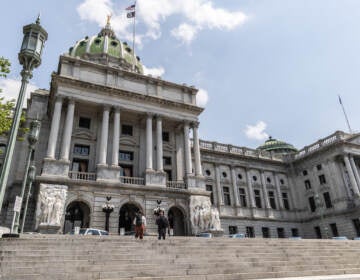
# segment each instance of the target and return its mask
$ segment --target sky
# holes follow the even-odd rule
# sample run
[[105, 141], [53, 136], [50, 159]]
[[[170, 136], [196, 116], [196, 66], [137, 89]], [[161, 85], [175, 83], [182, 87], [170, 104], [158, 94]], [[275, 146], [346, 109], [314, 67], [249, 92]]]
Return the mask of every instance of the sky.
[[[200, 116], [200, 139], [253, 148], [262, 144], [269, 136], [292, 144], [299, 149], [329, 135], [337, 130], [349, 131], [338, 98], [340, 94], [353, 131], [359, 131], [360, 121], [360, 110], [356, 110], [360, 100], [360, 1], [355, 0], [159, 0], [136, 0], [136, 39], [135, 50], [145, 67], [147, 73], [175, 83], [194, 85], [199, 90], [197, 103], [206, 109]], [[23, 36], [21, 27], [34, 21], [40, 11], [42, 25], [50, 33], [43, 53], [41, 66], [35, 70], [28, 89], [44, 88], [48, 89], [52, 72], [57, 70], [59, 55], [64, 53], [80, 39], [97, 34], [106, 22], [106, 16], [111, 14], [111, 24], [119, 39], [132, 44], [132, 21], [126, 18], [125, 8], [133, 4], [133, 0], [69, 0], [65, 1], [51, 0], [13, 0], [2, 3], [0, 56], [8, 58], [12, 63], [11, 72], [6, 79], [0, 77], [0, 85], [6, 98], [16, 97], [20, 86], [20, 67], [17, 57]]]

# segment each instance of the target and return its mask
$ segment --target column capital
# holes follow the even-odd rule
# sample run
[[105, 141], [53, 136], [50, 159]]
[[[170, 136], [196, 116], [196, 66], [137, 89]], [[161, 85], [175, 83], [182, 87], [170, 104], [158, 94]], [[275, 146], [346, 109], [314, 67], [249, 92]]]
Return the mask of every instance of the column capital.
[[67, 97], [66, 100], [67, 98], [68, 104], [73, 104], [71, 105], [75, 104], [75, 98], [71, 97]]
[[55, 98], [55, 102], [62, 102], [64, 99], [64, 97], [60, 95], [57, 95]]
[[154, 116], [156, 120], [161, 120], [165, 117], [163, 115], [159, 114], [155, 114]]
[[199, 126], [200, 122], [198, 121], [193, 121], [195, 122], [191, 122], [191, 127], [194, 128], [199, 128]]
[[118, 106], [114, 106], [112, 107], [115, 113], [116, 112], [120, 112], [122, 108], [123, 107]]
[[110, 111], [111, 107], [110, 105], [106, 104], [104, 104], [103, 107], [104, 111]]

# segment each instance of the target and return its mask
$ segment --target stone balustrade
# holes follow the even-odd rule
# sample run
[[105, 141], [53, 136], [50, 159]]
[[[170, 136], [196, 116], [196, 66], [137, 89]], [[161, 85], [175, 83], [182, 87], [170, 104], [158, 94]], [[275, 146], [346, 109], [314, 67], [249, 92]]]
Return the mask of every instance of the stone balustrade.
[[145, 185], [145, 181], [144, 178], [138, 177], [134, 177], [120, 176], [120, 182], [124, 184], [141, 185]]
[[92, 181], [96, 181], [96, 173], [81, 172], [75, 171], [69, 171], [69, 178], [73, 180], [79, 180]]
[[166, 185], [168, 188], [181, 189], [187, 189], [186, 183], [185, 183], [181, 181], [167, 181]]

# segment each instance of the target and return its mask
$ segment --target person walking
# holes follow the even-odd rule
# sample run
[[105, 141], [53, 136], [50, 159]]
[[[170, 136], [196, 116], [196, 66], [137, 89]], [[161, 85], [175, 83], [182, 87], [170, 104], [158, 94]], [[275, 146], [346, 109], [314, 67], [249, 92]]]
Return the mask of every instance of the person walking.
[[146, 219], [142, 212], [139, 210], [135, 215], [135, 217], [133, 223], [135, 226], [135, 238], [137, 239], [139, 236], [139, 239], [143, 239], [144, 233], [146, 229]]
[[169, 224], [168, 220], [164, 215], [164, 211], [162, 210], [160, 210], [158, 218], [156, 219], [156, 223], [158, 227], [158, 240], [161, 240], [161, 238], [165, 240], [166, 232], [167, 227], [168, 229]]

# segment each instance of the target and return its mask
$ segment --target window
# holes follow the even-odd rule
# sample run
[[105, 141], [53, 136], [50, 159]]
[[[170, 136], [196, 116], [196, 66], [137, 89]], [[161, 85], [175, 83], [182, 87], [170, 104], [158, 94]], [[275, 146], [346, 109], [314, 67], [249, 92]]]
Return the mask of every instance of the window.
[[353, 219], [352, 221], [356, 232], [357, 236], [360, 237], [360, 220], [358, 217], [357, 219]]
[[133, 136], [133, 127], [130, 125], [122, 125], [121, 130], [121, 134], [124, 135], [129, 136]]
[[330, 196], [330, 193], [329, 192], [325, 192], [324, 194], [323, 192], [323, 195], [325, 203], [326, 208], [331, 208], [333, 207], [332, 204]]
[[246, 229], [246, 235], [247, 237], [254, 238], [255, 236], [254, 231], [254, 227], [250, 226], [247, 226]]
[[214, 204], [213, 189], [212, 185], [206, 185], [206, 190], [210, 192], [211, 192], [210, 197], [211, 204]]
[[320, 164], [319, 163], [316, 167], [318, 171], [322, 170], [322, 165]]
[[243, 188], [239, 188], [239, 198], [240, 206], [243, 207], [247, 207], [246, 196], [245, 189]]
[[304, 175], [302, 176], [307, 176], [308, 174], [307, 170], [303, 170], [302, 174]]
[[336, 224], [337, 223], [332, 223], [331, 225], [330, 223], [331, 232], [332, 230], [332, 235], [335, 237], [339, 236], [338, 231]]
[[132, 161], [134, 157], [133, 154], [133, 152], [125, 151], [121, 151], [120, 149], [119, 154], [119, 160], [122, 161]]
[[267, 183], [271, 183], [271, 181], [270, 177], [267, 177], [266, 181], [267, 179]]
[[231, 205], [230, 194], [230, 192], [229, 187], [223, 187], [224, 204], [225, 205], [229, 205], [227, 206]]
[[163, 157], [163, 165], [171, 165], [171, 157]]
[[316, 208], [315, 200], [313, 196], [312, 196], [308, 198], [309, 202], [309, 204], [311, 212], [315, 212]]
[[242, 180], [243, 176], [242, 178], [242, 174], [238, 174], [238, 179], [241, 180]]
[[85, 145], [76, 145], [75, 144], [73, 152], [75, 154], [73, 155], [87, 156], [89, 155], [90, 147]]
[[279, 238], [285, 238], [285, 233], [284, 228], [277, 228], [278, 239]]
[[254, 190], [255, 199], [255, 203], [257, 208], [262, 208], [261, 201], [261, 199], [260, 190]]
[[299, 232], [297, 228], [292, 228], [291, 231], [292, 237], [299, 237]]
[[318, 176], [319, 180], [319, 181], [321, 185], [326, 184], [325, 174], [324, 176], [323, 174]]
[[6, 149], [6, 144], [0, 144], [0, 156], [3, 155], [5, 155]]
[[304, 181], [305, 187], [306, 190], [310, 190], [311, 189], [311, 185], [310, 180], [306, 180]]
[[276, 209], [276, 205], [274, 192], [273, 191], [269, 191], [268, 194], [270, 205], [272, 209]]
[[222, 174], [223, 178], [227, 178], [227, 173], [226, 172], [222, 172]]
[[166, 170], [165, 168], [164, 172], [166, 173], [166, 180], [168, 181], [172, 181], [172, 171], [170, 170]]
[[162, 138], [163, 142], [169, 142], [169, 132], [162, 132]]
[[263, 238], [270, 238], [270, 231], [268, 227], [262, 227], [262, 234]]
[[321, 239], [322, 237], [321, 231], [319, 226], [315, 226], [314, 229], [317, 239]]
[[71, 170], [73, 171], [80, 172], [88, 172], [88, 160], [84, 159], [80, 159], [74, 158], [72, 162], [72, 166]]
[[238, 227], [236, 226], [229, 226], [229, 234], [234, 234], [238, 233]]
[[210, 170], [207, 169], [205, 172], [206, 176], [210, 176], [211, 174]]
[[133, 167], [130, 165], [121, 165], [123, 164], [119, 165], [120, 167], [120, 176], [131, 177], [133, 177]]
[[288, 195], [288, 194], [284, 192], [283, 191], [282, 196], [284, 207], [286, 210], [290, 210]]
[[283, 183], [285, 183], [283, 179], [280, 179], [280, 184], [283, 185], [285, 184]]
[[251, 177], [253, 178], [253, 181], [257, 181], [257, 177], [255, 176]]
[[90, 129], [91, 121], [91, 119], [89, 118], [83, 117], [79, 117], [79, 125], [77, 125], [81, 128]]

